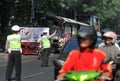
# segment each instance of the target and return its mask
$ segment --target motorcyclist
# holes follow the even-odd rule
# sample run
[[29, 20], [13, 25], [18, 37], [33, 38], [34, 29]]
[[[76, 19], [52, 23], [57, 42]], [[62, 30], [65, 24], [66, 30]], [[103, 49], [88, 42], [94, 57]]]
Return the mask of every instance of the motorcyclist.
[[65, 43], [66, 43], [66, 39], [64, 35], [63, 33], [59, 41], [60, 45], [60, 47], [64, 47]]
[[111, 67], [110, 69], [109, 64], [102, 64], [102, 61], [106, 58], [106, 54], [103, 52], [95, 48], [95, 44], [96, 44], [97, 37], [96, 33], [94, 29], [90, 27], [82, 27], [84, 28], [80, 28], [80, 30], [78, 32], [77, 37], [78, 43], [80, 47], [80, 50], [75, 50], [71, 51], [64, 64], [62, 68], [59, 72], [59, 75], [57, 77], [58, 80], [62, 80], [64, 78], [65, 74], [71, 71], [81, 72], [82, 71], [89, 71], [93, 70], [102, 71], [104, 74], [104, 72], [108, 72], [108, 75], [110, 71], [111, 73]]
[[116, 36], [115, 38], [115, 33], [111, 31], [107, 32], [103, 34], [103, 38], [104, 42], [100, 44], [98, 48], [106, 53], [108, 57], [112, 58], [112, 60], [115, 60], [117, 56], [117, 54], [120, 54], [120, 50], [118, 45], [117, 47], [117, 44], [115, 42]]
[[[116, 47], [118, 47], [120, 51], [120, 48], [118, 44], [116, 43], [117, 37], [116, 33], [115, 33], [111, 31], [107, 31], [107, 32], [104, 32], [102, 36], [102, 39], [105, 40], [104, 38], [106, 37], [104, 35], [107, 33], [109, 33], [112, 37], [112, 43], [114, 43]], [[98, 47], [104, 46], [105, 42], [101, 42], [103, 43], [100, 43]]]

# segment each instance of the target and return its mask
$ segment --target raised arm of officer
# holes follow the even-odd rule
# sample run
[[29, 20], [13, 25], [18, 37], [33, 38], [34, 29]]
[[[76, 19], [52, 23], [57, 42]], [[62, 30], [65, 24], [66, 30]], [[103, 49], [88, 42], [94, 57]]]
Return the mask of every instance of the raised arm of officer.
[[53, 34], [49, 35], [48, 37], [49, 39], [53, 37], [53, 35], [54, 37], [57, 31], [57, 29], [56, 29]]

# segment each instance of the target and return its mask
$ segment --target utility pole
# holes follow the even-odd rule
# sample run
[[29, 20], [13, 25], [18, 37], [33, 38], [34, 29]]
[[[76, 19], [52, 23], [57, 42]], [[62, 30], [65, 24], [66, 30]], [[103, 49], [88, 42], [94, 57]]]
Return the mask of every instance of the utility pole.
[[74, 18], [76, 21], [77, 12], [77, 8], [78, 4], [77, 6], [77, 0], [73, 0], [73, 5], [74, 9], [73, 7], [74, 14]]
[[30, 23], [32, 23], [34, 18], [34, 11], [35, 7], [34, 4], [35, 6], [34, 0], [32, 0], [31, 3], [31, 18]]

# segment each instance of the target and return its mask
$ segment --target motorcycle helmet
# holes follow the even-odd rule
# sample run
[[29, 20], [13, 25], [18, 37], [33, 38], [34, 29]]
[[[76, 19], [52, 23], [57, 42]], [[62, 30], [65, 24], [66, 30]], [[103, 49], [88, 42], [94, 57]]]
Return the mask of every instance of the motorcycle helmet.
[[83, 27], [85, 26], [81, 27], [77, 34], [77, 37], [78, 43], [81, 39], [86, 38], [90, 40], [90, 44], [89, 48], [94, 48], [96, 44], [97, 39], [97, 35], [95, 29], [94, 30], [91, 26]]
[[103, 36], [104, 41], [106, 38], [109, 38], [113, 41], [111, 42], [115, 42], [117, 38], [117, 36], [114, 32], [111, 31], [104, 33]]
[[109, 32], [107, 32], [103, 34], [103, 37], [108, 38], [114, 39], [113, 38], [115, 37]]

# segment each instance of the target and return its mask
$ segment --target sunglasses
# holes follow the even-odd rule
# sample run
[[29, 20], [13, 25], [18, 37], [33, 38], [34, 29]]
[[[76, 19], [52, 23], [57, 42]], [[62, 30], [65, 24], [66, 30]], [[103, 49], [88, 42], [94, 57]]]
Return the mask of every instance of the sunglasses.
[[109, 39], [112, 40], [114, 38], [110, 37], [103, 36], [103, 40]]

